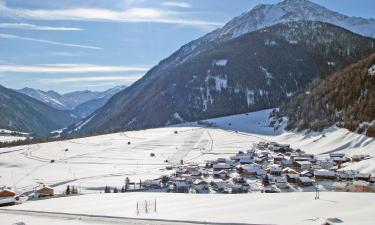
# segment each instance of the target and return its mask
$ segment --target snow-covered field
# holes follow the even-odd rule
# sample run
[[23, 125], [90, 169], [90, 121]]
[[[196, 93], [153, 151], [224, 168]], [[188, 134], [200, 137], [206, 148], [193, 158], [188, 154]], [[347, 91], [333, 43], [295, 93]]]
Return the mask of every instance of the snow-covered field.
[[[172, 219], [205, 220], [212, 221], [287, 224], [316, 224], [316, 217], [338, 217], [346, 224], [372, 224], [370, 219], [375, 210], [371, 205], [375, 198], [375, 194], [324, 193], [321, 201], [313, 201], [313, 193], [225, 195], [192, 195], [141, 193], [110, 195], [98, 194], [106, 185], [122, 187], [127, 176], [133, 181], [156, 178], [171, 171], [164, 169], [169, 165], [180, 161], [201, 163], [221, 157], [228, 157], [242, 150], [247, 150], [255, 143], [261, 141], [274, 141], [287, 144], [314, 154], [323, 154], [333, 152], [344, 152], [348, 154], [368, 154], [375, 157], [375, 139], [333, 127], [319, 133], [315, 132], [305, 133], [286, 132], [281, 128], [275, 131], [267, 126], [269, 109], [257, 112], [207, 120], [216, 125], [212, 127], [204, 127], [191, 123], [161, 128], [119, 133], [64, 141], [0, 149], [0, 186], [7, 185], [19, 192], [29, 191], [43, 183], [55, 187], [55, 193], [62, 193], [68, 184], [78, 186], [82, 193], [97, 193], [91, 195], [24, 203], [14, 208], [49, 211], [96, 214], [102, 215], [107, 210], [114, 215], [134, 217], [135, 201], [147, 198], [157, 198], [160, 203], [160, 211], [156, 214], [139, 216]], [[374, 158], [351, 164], [346, 167], [375, 174], [375, 163]], [[0, 213], [0, 221], [8, 221], [9, 214]], [[72, 207], [83, 203], [85, 207]], [[294, 217], [293, 223], [286, 220]], [[166, 212], [172, 210], [179, 213]], [[150, 157], [153, 152], [156, 157]], [[77, 225], [85, 224], [81, 221]], [[66, 224], [62, 222], [52, 224]]]
[[10, 135], [14, 132], [13, 131], [2, 129], [0, 129], [0, 142], [7, 142], [20, 140], [24, 140], [26, 138], [25, 135], [27, 135], [27, 133], [22, 133], [18, 132], [19, 134], [24, 135], [24, 136]]
[[[342, 222], [337, 224], [371, 225], [374, 221], [375, 208], [373, 206], [375, 195], [367, 193], [321, 193], [321, 200], [314, 200], [314, 194], [307, 192], [301, 193], [257, 194], [234, 194], [230, 195], [216, 194], [184, 194], [150, 193], [92, 194], [87, 195], [31, 202], [13, 207], [10, 209], [21, 210], [46, 211], [51, 212], [103, 216], [125, 217], [130, 218], [146, 218], [174, 220], [215, 222], [226, 223], [270, 224], [289, 225], [308, 225], [312, 224], [319, 225], [328, 218]], [[142, 208], [141, 203], [147, 200], [152, 203], [156, 198], [156, 213], [151, 206], [147, 215]], [[15, 216], [10, 220], [11, 214], [0, 214], [0, 221], [3, 216], [13, 223], [19, 219]], [[136, 211], [137, 200], [140, 208], [140, 212], [138, 216]], [[70, 220], [71, 224], [76, 224], [74, 220]], [[37, 224], [31, 222], [27, 225]], [[78, 220], [78, 225], [83, 222]]]

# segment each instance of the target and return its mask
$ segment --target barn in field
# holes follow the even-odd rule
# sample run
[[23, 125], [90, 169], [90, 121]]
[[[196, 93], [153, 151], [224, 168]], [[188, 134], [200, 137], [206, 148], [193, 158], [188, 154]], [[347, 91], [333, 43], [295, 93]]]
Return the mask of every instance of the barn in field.
[[41, 188], [37, 190], [37, 193], [39, 197], [43, 197], [54, 196], [54, 189], [52, 187], [46, 186], [45, 186], [41, 187]]

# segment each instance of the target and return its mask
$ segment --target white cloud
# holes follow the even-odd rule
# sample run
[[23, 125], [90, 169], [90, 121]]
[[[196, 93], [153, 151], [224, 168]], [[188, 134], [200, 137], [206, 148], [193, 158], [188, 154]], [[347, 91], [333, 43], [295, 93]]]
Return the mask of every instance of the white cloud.
[[16, 40], [29, 41], [42, 43], [54, 45], [69, 47], [82, 48], [87, 49], [100, 50], [103, 48], [93, 46], [83, 45], [67, 43], [53, 41], [42, 39], [38, 39], [26, 37], [23, 37], [15, 35], [0, 33], [0, 38], [7, 39], [12, 39]]
[[13, 29], [35, 30], [52, 31], [79, 31], [84, 30], [80, 28], [66, 27], [59, 27], [43, 26], [31, 24], [23, 23], [0, 23], [0, 28]]
[[78, 73], [101, 72], [131, 72], [129, 71], [145, 72], [149, 70], [149, 67], [143, 66], [107, 66], [103, 65], [83, 64], [43, 64], [41, 65], [0, 65], [0, 72], [17, 73]]
[[[161, 23], [186, 25], [211, 28], [223, 25], [222, 23], [213, 22], [202, 20], [198, 20], [182, 18], [183, 13], [174, 11], [167, 11], [156, 8], [132, 8], [122, 11], [118, 11], [100, 8], [81, 8], [59, 9], [36, 9], [14, 8], [10, 8], [5, 5], [0, 6], [0, 13], [4, 16], [15, 18], [20, 18], [36, 20], [66, 20], [101, 21], [111, 21], [136, 23], [140, 22]], [[185, 4], [178, 4], [181, 6], [188, 6]]]
[[42, 79], [38, 80], [43, 83], [53, 84], [60, 83], [68, 83], [89, 82], [101, 82], [116, 81], [121, 82], [132, 83], [139, 79], [144, 75], [142, 74], [131, 74], [133, 75], [117, 76], [103, 76], [83, 77], [68, 77], [60, 78]]
[[193, 6], [189, 3], [185, 2], [179, 2], [169, 1], [167, 2], [162, 2], [161, 5], [166, 6], [173, 7], [186, 8], [190, 8]]
[[77, 52], [52, 52], [51, 55], [56, 56], [71, 57], [76, 57], [81, 55], [81, 53]]

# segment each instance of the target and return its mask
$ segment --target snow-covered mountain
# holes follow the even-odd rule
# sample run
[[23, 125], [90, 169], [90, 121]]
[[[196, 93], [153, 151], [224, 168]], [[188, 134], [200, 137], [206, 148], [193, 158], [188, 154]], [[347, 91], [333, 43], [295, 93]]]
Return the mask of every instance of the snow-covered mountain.
[[29, 96], [46, 104], [54, 108], [61, 110], [69, 110], [69, 104], [63, 96], [56, 92], [51, 90], [47, 91], [44, 91], [36, 89], [26, 87], [24, 88], [16, 91]]
[[47, 136], [51, 131], [65, 127], [75, 122], [78, 118], [67, 111], [62, 111], [54, 108], [40, 101], [18, 92], [4, 87], [0, 85], [0, 128], [14, 131], [31, 133], [32, 135]]
[[304, 89], [313, 79], [324, 77], [329, 74], [371, 54], [375, 47], [375, 39], [359, 35], [371, 36], [375, 31], [375, 20], [351, 17], [343, 15], [306, 0], [287, 0], [273, 5], [260, 5], [228, 22], [225, 26], [185, 45], [150, 70], [143, 78], [113, 98], [102, 108], [78, 123], [66, 131], [72, 133], [98, 133], [124, 129], [136, 129], [197, 120], [278, 106], [297, 91]]
[[314, 79], [325, 76], [372, 53], [375, 49], [375, 40], [355, 34], [349, 31], [331, 24], [311, 21], [297, 21], [276, 25], [252, 32], [222, 43], [211, 43], [206, 46], [206, 50], [178, 64], [169, 64], [174, 60], [178, 60], [179, 51], [152, 69], [142, 78], [133, 85], [109, 100], [107, 104], [88, 117], [66, 130], [67, 134], [80, 134], [110, 132], [126, 129], [139, 129], [166, 125], [252, 111], [268, 108], [276, 107], [296, 92], [303, 89]]
[[251, 10], [234, 19], [228, 23], [221, 29], [213, 33], [211, 41], [222, 37], [225, 40], [237, 37], [249, 32], [273, 25], [279, 23], [283, 23], [293, 21], [305, 20], [327, 22], [344, 28], [364, 36], [375, 37], [375, 19], [366, 19], [358, 17], [350, 17], [330, 10], [313, 2], [306, 0], [286, 0], [276, 4], [259, 4]]
[[247, 33], [280, 23], [305, 20], [325, 22], [339, 26], [358, 34], [369, 37], [375, 37], [375, 18], [368, 19], [359, 17], [350, 17], [328, 9], [322, 6], [307, 0], [285, 0], [276, 4], [260, 4], [239, 16], [234, 18], [223, 27], [216, 30], [206, 35], [183, 46], [179, 51], [174, 54], [173, 60], [164, 60], [164, 66], [182, 63], [190, 58], [195, 56], [206, 49], [208, 44], [224, 42], [240, 36]]
[[126, 86], [117, 86], [115, 87], [101, 92], [97, 91], [89, 91], [89, 90], [73, 92], [65, 94], [60, 94], [52, 90], [48, 91], [44, 91], [26, 87], [17, 91], [23, 94], [27, 95], [48, 105], [56, 109], [63, 110], [72, 111], [76, 115], [82, 118], [90, 114], [105, 104], [112, 96], [126, 88]]

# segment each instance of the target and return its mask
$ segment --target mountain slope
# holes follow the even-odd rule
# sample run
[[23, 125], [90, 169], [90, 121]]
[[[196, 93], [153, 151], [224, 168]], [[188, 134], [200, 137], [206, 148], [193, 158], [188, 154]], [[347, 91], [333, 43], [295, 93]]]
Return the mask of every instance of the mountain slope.
[[108, 132], [124, 129], [136, 129], [159, 126], [220, 116], [258, 110], [277, 106], [295, 92], [303, 89], [312, 80], [318, 77], [322, 77], [370, 54], [375, 48], [375, 40], [364, 37], [330, 24], [318, 22], [299, 21], [282, 24], [259, 30], [222, 43], [211, 43], [202, 51], [178, 64], [173, 65], [169, 63], [178, 59], [180, 50], [149, 71], [145, 76], [129, 88], [113, 97], [106, 105], [84, 120], [67, 130], [67, 134], [95, 133]]
[[63, 110], [69, 110], [69, 104], [63, 96], [58, 93], [54, 91], [44, 91], [26, 87], [17, 91], [20, 93], [27, 95], [48, 105], [56, 109]]
[[350, 17], [333, 11], [307, 0], [285, 0], [276, 4], [260, 4], [249, 11], [229, 21], [224, 27], [217, 29], [201, 38], [193, 41], [183, 46], [169, 58], [162, 61], [161, 69], [179, 64], [197, 55], [201, 52], [206, 51], [209, 46], [214, 43], [215, 44], [222, 43], [240, 36], [263, 28], [281, 23], [304, 20], [325, 22], [339, 26], [358, 34], [369, 37], [375, 37], [375, 19], [368, 19], [357, 17]]
[[319, 130], [336, 124], [349, 130], [367, 134], [369, 136], [375, 137], [375, 54], [372, 55], [333, 74], [325, 79], [313, 83], [307, 91], [295, 96], [287, 103], [281, 107], [281, 113], [289, 118], [287, 129], [291, 129], [295, 128], [302, 129], [306, 129]]
[[101, 92], [97, 91], [91, 91], [87, 90], [83, 91], [79, 91], [65, 94], [60, 94], [54, 91], [44, 91], [36, 89], [28, 88], [24, 88], [17, 91], [23, 94], [27, 95], [48, 105], [56, 109], [63, 110], [71, 110], [73, 114], [81, 118], [83, 118], [94, 112], [97, 109], [101, 107], [115, 94], [125, 89], [127, 86], [118, 86]]
[[30, 133], [43, 136], [48, 135], [51, 131], [65, 127], [75, 122], [78, 118], [75, 118], [68, 112], [55, 109], [47, 105], [28, 96], [6, 88], [0, 85], [0, 128], [5, 129]]

